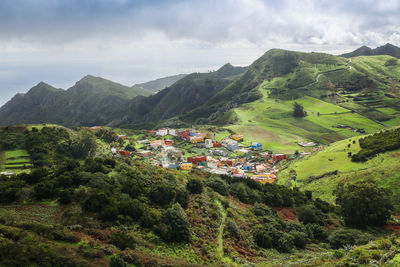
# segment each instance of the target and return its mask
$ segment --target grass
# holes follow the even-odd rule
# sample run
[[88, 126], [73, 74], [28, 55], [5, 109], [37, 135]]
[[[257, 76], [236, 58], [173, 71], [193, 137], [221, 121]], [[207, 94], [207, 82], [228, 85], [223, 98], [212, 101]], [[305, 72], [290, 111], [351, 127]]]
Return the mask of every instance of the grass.
[[25, 157], [29, 157], [29, 153], [25, 150], [7, 150], [9, 151], [5, 151], [5, 158], [6, 160], [10, 158], [16, 158]]
[[[383, 128], [383, 126], [361, 115], [354, 113], [347, 109], [321, 100], [313, 97], [307, 96], [302, 97], [294, 101], [290, 101], [277, 100], [269, 98], [268, 88], [277, 84], [283, 78], [277, 78], [269, 82], [265, 82], [260, 89], [263, 95], [261, 99], [241, 106], [233, 110], [237, 123], [226, 127], [237, 133], [245, 135], [249, 140], [263, 143], [264, 147], [273, 151], [291, 153], [301, 149], [296, 143], [300, 141], [315, 141], [319, 143], [326, 144], [346, 138], [359, 135], [353, 131], [347, 129], [335, 128], [334, 126], [340, 124], [351, 126], [355, 128], [363, 128], [369, 133]], [[309, 115], [301, 119], [292, 117], [292, 107], [294, 102], [302, 104]]]
[[[333, 193], [338, 183], [343, 182], [347, 183], [367, 179], [375, 180], [380, 186], [389, 189], [393, 192], [392, 198], [397, 210], [400, 210], [400, 150], [380, 154], [376, 157], [365, 162], [359, 163], [352, 162], [348, 156], [348, 152], [357, 153], [360, 149], [358, 141], [361, 137], [355, 137], [340, 141], [327, 146], [324, 150], [312, 155], [296, 161], [289, 165], [289, 167], [278, 174], [278, 184], [294, 185], [294, 182], [287, 182], [290, 175], [290, 170], [295, 170], [297, 174], [296, 185], [303, 190], [309, 190], [313, 191], [313, 195], [327, 201], [334, 201], [334, 197]], [[338, 171], [338, 175], [328, 175], [319, 179], [311, 180], [310, 176], [318, 177], [333, 171]], [[352, 141], [356, 141], [354, 145]]]

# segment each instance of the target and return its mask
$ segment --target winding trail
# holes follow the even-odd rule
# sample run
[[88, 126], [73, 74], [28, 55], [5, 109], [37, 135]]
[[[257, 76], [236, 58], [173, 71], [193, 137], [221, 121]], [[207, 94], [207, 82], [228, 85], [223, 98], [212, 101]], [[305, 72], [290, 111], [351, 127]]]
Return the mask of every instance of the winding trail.
[[218, 245], [217, 250], [219, 258], [226, 264], [229, 266], [237, 266], [232, 259], [224, 255], [224, 247], [223, 242], [224, 244], [223, 238], [224, 228], [226, 220], [226, 212], [224, 208], [219, 200], [215, 200], [216, 205], [218, 206], [221, 214], [221, 221], [218, 230], [218, 235], [217, 240]]

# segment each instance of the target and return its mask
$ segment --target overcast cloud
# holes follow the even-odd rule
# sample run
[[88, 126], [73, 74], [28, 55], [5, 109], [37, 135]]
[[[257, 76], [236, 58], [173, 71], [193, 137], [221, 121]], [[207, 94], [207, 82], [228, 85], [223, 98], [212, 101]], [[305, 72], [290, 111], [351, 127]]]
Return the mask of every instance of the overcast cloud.
[[371, 0], [302, 1], [288, 0], [281, 1], [253, 0], [174, 0], [157, 1], [131, 0], [1, 0], [0, 8], [0, 105], [17, 92], [24, 92], [42, 80], [57, 87], [67, 88], [87, 74], [100, 76], [129, 85], [168, 75], [213, 70], [227, 62], [237, 65], [248, 65], [270, 48], [281, 48], [304, 51], [322, 51], [337, 54], [349, 51], [362, 45], [374, 47], [388, 43], [400, 46], [400, 0], [375, 1]]

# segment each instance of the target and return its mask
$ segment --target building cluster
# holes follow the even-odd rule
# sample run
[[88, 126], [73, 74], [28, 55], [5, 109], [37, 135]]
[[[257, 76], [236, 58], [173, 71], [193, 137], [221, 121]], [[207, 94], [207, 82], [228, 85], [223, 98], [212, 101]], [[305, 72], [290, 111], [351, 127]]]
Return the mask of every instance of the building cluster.
[[[235, 134], [220, 141], [215, 140], [206, 134], [191, 129], [178, 131], [174, 129], [164, 128], [149, 132], [156, 138], [152, 140], [145, 139], [136, 141], [142, 145], [142, 149], [136, 151], [136, 154], [142, 157], [147, 158], [155, 165], [173, 169], [190, 170], [196, 168], [216, 174], [225, 175], [242, 178], [249, 178], [264, 183], [274, 183], [276, 178], [275, 174], [278, 172], [277, 163], [287, 159], [286, 154], [274, 154], [270, 151], [264, 151], [262, 143], [245, 143], [243, 135]], [[187, 155], [182, 151], [186, 145], [191, 145], [198, 148], [204, 148], [200, 151], [208, 151], [197, 155]]]

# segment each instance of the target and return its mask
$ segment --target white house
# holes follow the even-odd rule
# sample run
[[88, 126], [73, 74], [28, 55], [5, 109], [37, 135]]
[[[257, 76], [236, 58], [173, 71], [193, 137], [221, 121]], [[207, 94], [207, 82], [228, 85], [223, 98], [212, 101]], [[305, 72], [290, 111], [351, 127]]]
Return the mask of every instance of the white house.
[[168, 129], [164, 128], [159, 129], [156, 133], [156, 135], [161, 136], [162, 136], [168, 135]]
[[175, 136], [176, 136], [176, 130], [174, 129], [169, 129], [168, 131], [170, 135]]

